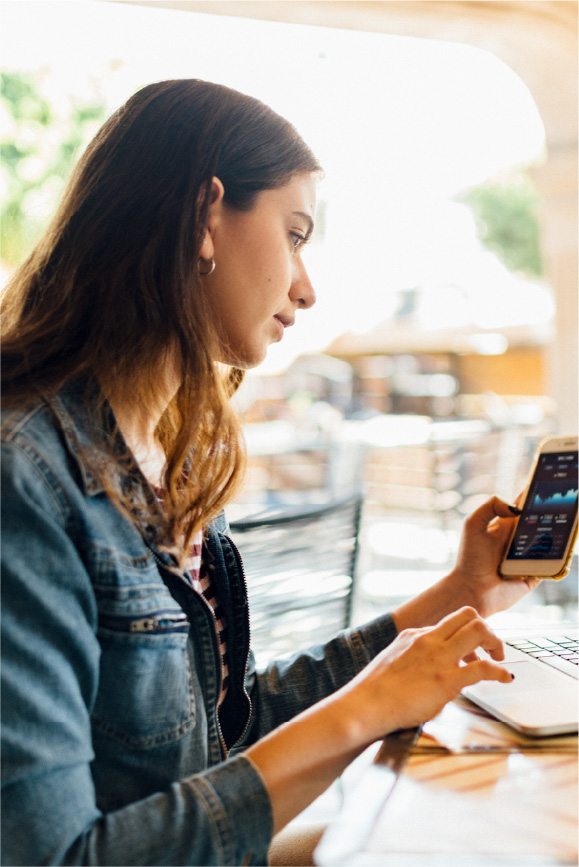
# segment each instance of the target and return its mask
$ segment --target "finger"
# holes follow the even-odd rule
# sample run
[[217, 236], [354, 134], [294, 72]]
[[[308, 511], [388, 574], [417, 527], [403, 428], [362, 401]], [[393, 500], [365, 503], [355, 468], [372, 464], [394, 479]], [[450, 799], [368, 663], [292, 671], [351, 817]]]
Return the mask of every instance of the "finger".
[[512, 682], [514, 678], [512, 674], [504, 667], [490, 661], [484, 660], [477, 660], [479, 661], [462, 666], [459, 670], [462, 683], [461, 689], [469, 685], [475, 684], [482, 680], [496, 681], [507, 684]]
[[441, 619], [437, 625], [430, 631], [443, 641], [449, 639], [466, 625], [474, 620], [480, 620], [479, 616], [476, 610], [469, 606], [464, 606]]
[[493, 496], [473, 512], [466, 520], [472, 528], [481, 532], [484, 532], [490, 523], [496, 518], [508, 518], [512, 519], [515, 517], [508, 504], [497, 496]]
[[483, 647], [489, 655], [495, 660], [500, 661], [504, 660], [505, 656], [504, 646], [502, 641], [500, 641], [499, 645], [489, 649]]
[[481, 618], [477, 617], [464, 625], [448, 639], [448, 645], [460, 659], [468, 659], [478, 646], [485, 651], [494, 659], [500, 660], [504, 659], [504, 653], [503, 644], [499, 637], [492, 632]]
[[[475, 662], [483, 658], [484, 660], [484, 654], [482, 657], [476, 650], [469, 653], [465, 654], [461, 661], [464, 663]], [[491, 656], [495, 660], [500, 662], [505, 659], [504, 644], [500, 649], [495, 651], [491, 653], [487, 651], [488, 655]]]

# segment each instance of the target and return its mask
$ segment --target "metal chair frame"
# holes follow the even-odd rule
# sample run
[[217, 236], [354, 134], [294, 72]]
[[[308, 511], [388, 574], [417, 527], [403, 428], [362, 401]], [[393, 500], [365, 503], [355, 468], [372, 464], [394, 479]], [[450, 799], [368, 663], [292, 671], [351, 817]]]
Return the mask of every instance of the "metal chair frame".
[[[252, 628], [252, 646], [259, 662], [300, 649], [294, 639], [301, 631], [306, 645], [326, 642], [338, 631], [350, 625], [356, 576], [363, 495], [357, 492], [346, 497], [315, 505], [276, 507], [230, 523], [230, 533], [243, 558], [247, 578]], [[285, 629], [285, 637], [277, 639], [276, 635]], [[309, 633], [307, 622], [313, 623]]]

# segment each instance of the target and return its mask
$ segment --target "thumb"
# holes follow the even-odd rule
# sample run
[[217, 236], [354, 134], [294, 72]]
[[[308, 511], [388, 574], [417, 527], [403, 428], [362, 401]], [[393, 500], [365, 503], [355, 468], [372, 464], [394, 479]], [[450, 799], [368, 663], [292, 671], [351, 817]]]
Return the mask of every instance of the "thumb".
[[497, 496], [493, 496], [474, 511], [467, 520], [473, 529], [482, 531], [486, 530], [489, 523], [495, 518], [515, 518], [520, 512], [517, 506], [508, 504]]

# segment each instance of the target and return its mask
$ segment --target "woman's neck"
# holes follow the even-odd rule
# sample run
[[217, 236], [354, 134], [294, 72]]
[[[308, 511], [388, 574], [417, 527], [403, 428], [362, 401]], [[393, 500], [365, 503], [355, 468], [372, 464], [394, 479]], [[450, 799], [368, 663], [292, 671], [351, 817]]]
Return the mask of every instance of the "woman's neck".
[[157, 427], [163, 414], [178, 390], [180, 380], [176, 373], [178, 367], [174, 353], [169, 353], [163, 366], [155, 380], [157, 385], [157, 394], [148, 400], [141, 399], [132, 401], [117, 395], [103, 385], [103, 389], [113, 410], [119, 428], [127, 444], [131, 450], [141, 470], [150, 483], [156, 487], [162, 487], [166, 456], [163, 448], [156, 434]]
[[145, 477], [153, 486], [161, 487], [166, 459], [164, 451], [155, 433], [162, 412], [154, 415], [149, 414], [145, 417], [123, 404], [117, 405], [114, 399], [109, 399], [119, 428], [126, 442]]

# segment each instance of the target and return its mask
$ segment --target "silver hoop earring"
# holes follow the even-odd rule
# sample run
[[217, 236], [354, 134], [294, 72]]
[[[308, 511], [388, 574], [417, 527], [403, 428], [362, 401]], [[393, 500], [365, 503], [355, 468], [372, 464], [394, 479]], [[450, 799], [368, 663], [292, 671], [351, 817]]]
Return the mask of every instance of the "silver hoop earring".
[[215, 261], [212, 257], [209, 261], [210, 263], [209, 265], [209, 269], [205, 271], [201, 269], [201, 263], [207, 261], [199, 257], [198, 264], [198, 271], [201, 276], [207, 276], [213, 273], [215, 269], [216, 265]]

